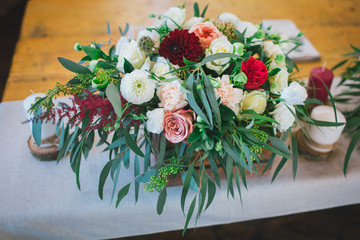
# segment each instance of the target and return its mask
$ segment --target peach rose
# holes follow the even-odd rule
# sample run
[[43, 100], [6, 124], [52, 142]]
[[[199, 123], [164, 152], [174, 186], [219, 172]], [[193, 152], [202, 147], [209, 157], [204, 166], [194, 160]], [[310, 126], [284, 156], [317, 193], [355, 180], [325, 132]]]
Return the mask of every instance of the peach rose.
[[192, 123], [195, 118], [195, 114], [190, 110], [180, 110], [176, 112], [171, 112], [169, 111], [165, 113], [164, 120], [164, 135], [166, 139], [172, 143], [178, 143], [183, 141], [190, 135], [193, 130], [193, 125]]
[[215, 93], [217, 98], [221, 97], [220, 98], [220, 103], [226, 106], [232, 110], [233, 110], [235, 114], [238, 114], [240, 109], [239, 110], [239, 105], [241, 101], [243, 98], [243, 92], [242, 90], [238, 88], [234, 88], [230, 81], [229, 75], [223, 75], [221, 79], [219, 78], [215, 80], [221, 81], [220, 82], [220, 86], [219, 88], [215, 88]]
[[221, 36], [222, 36], [222, 34], [213, 23], [209, 22], [200, 22], [191, 27], [191, 28], [189, 31], [190, 33], [193, 32], [200, 38], [201, 46], [202, 44], [203, 49], [207, 49], [210, 45], [212, 41]]
[[175, 111], [181, 109], [187, 105], [186, 97], [185, 93], [181, 91], [181, 84], [180, 80], [175, 80], [175, 81], [164, 83], [159, 87], [157, 91], [157, 95], [159, 98], [161, 102], [159, 103], [159, 107], [163, 107], [165, 111]]

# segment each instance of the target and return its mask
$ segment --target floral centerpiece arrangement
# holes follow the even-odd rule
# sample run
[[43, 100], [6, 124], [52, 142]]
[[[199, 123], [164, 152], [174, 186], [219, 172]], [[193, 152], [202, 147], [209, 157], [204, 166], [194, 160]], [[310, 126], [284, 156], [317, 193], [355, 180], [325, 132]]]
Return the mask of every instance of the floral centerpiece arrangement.
[[[36, 114], [35, 120], [58, 121], [60, 139], [58, 159], [64, 158], [70, 151], [70, 164], [77, 177], [77, 184], [80, 190], [79, 171], [82, 158], [88, 156], [94, 142], [95, 131], [101, 139], [97, 145], [104, 145], [109, 154], [109, 160], [102, 170], [99, 181], [99, 197], [103, 199], [103, 187], [109, 176], [114, 183], [113, 196], [117, 193], [116, 207], [127, 194], [130, 187], [134, 185], [136, 201], [138, 197], [140, 183], [144, 183], [145, 190], [160, 192], [156, 210], [161, 215], [166, 199], [168, 182], [176, 176], [182, 176], [181, 206], [183, 211], [189, 189], [197, 192], [186, 212], [185, 230], [197, 204], [196, 219], [209, 207], [216, 193], [216, 187], [221, 185], [220, 170], [225, 173], [227, 192], [234, 197], [234, 188], [241, 194], [241, 181], [246, 188], [246, 172], [259, 176], [270, 168], [276, 155], [283, 157], [275, 170], [272, 181], [286, 162], [292, 158], [294, 178], [296, 174], [298, 155], [296, 139], [291, 131], [293, 125], [301, 119], [308, 123], [320, 125], [324, 123], [310, 119], [307, 110], [307, 93], [301, 82], [291, 77], [295, 65], [280, 48], [285, 45], [296, 47], [299, 43], [297, 38], [285, 39], [277, 34], [269, 34], [258, 25], [243, 21], [233, 14], [225, 13], [213, 18], [204, 18], [206, 8], [200, 15], [199, 6], [194, 3], [194, 17], [186, 19], [187, 12], [184, 6], [173, 7], [161, 15], [149, 15], [157, 19], [152, 26], [139, 32], [136, 39], [126, 37], [128, 26], [120, 31], [122, 36], [116, 45], [106, 44], [110, 51], [107, 55], [102, 49], [102, 45], [94, 42], [89, 45], [76, 44], [75, 49], [86, 54], [79, 64], [64, 58], [59, 58], [60, 63], [67, 69], [75, 73], [75, 77], [65, 84], [59, 83], [33, 105], [32, 109]], [[118, 191], [117, 185], [122, 165], [127, 169], [131, 165], [134, 169], [134, 177]], [[73, 105], [62, 103], [55, 107], [52, 100], [61, 94], [72, 95]], [[34, 131], [34, 139], [39, 139], [40, 131]], [[156, 163], [151, 164], [152, 154], [156, 155]], [[270, 157], [265, 157], [264, 151], [270, 152]], [[259, 171], [261, 165], [266, 167]]]

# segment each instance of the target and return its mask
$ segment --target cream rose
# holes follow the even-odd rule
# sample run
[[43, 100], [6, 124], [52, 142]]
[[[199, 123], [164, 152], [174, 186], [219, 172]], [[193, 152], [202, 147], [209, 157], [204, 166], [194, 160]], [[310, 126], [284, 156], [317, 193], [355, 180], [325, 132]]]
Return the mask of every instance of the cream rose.
[[242, 110], [254, 110], [256, 113], [261, 114], [265, 111], [267, 103], [267, 96], [266, 92], [259, 90], [253, 90], [255, 91], [247, 92], [246, 91], [244, 98], [242, 106]]
[[245, 38], [248, 38], [253, 36], [258, 30], [258, 28], [253, 24], [249, 22], [244, 21], [240, 21], [235, 25], [237, 30], [242, 33], [243, 32], [246, 30], [245, 34]]
[[271, 113], [273, 116], [274, 120], [278, 122], [280, 124], [274, 124], [275, 127], [281, 132], [285, 131], [290, 128], [293, 124], [295, 120], [295, 118], [291, 112], [288, 108], [290, 108], [295, 114], [295, 110], [294, 106], [290, 105], [285, 105], [287, 104], [283, 102], [279, 102], [275, 107], [275, 110], [272, 112]]
[[243, 92], [241, 89], [233, 87], [233, 84], [230, 84], [230, 80], [229, 75], [223, 75], [221, 79], [219, 77], [216, 81], [220, 81], [220, 87], [214, 89], [215, 91], [216, 97], [219, 98], [220, 96], [220, 103], [226, 106], [232, 110], [233, 110], [235, 114], [239, 114], [239, 105], [241, 101], [243, 98]]
[[306, 89], [297, 82], [292, 82], [289, 86], [289, 87], [283, 89], [283, 90], [280, 97], [282, 99], [289, 105], [304, 105], [304, 101], [307, 99], [308, 95]]
[[157, 61], [152, 68], [152, 72], [156, 74], [158, 76], [165, 76], [170, 70], [170, 69], [169, 65], [166, 59], [162, 57], [158, 57], [157, 60]]
[[268, 58], [276, 58], [276, 55], [281, 54], [279, 55], [283, 55], [283, 53], [279, 45], [275, 45], [272, 41], [266, 41], [262, 43], [262, 47], [265, 54]]
[[218, 19], [222, 21], [223, 22], [230, 22], [234, 24], [235, 26], [240, 22], [241, 22], [239, 18], [235, 15], [231, 13], [225, 12], [227, 13], [223, 13], [218, 16]]
[[164, 117], [165, 113], [163, 108], [157, 108], [155, 109], [146, 113], [146, 117], [148, 118], [147, 123], [146, 121], [147, 130], [152, 133], [159, 134], [163, 131], [164, 127], [163, 128]]
[[118, 61], [117, 66], [116, 66], [119, 71], [124, 72], [124, 66], [125, 58], [130, 62], [135, 69], [140, 69], [144, 63], [146, 59], [146, 58], [145, 54], [141, 51], [136, 40], [132, 40], [129, 42], [123, 42], [120, 47]]
[[181, 109], [187, 105], [186, 97], [185, 93], [181, 91], [181, 85], [180, 80], [175, 80], [175, 81], [164, 83], [159, 87], [157, 91], [157, 95], [159, 98], [161, 102], [159, 103], [159, 107], [163, 107], [165, 111], [175, 111]]
[[[164, 14], [162, 15], [167, 16], [162, 18], [162, 23], [160, 24], [164, 25], [166, 24], [169, 28], [169, 29], [173, 30], [179, 27], [177, 25], [181, 26], [184, 24], [186, 16], [186, 9], [184, 9], [176, 7], [170, 7]], [[170, 17], [173, 21], [172, 21], [169, 19]], [[176, 24], [174, 23], [175, 21], [176, 23]]]
[[289, 73], [288, 73], [286, 68], [280, 68], [280, 70], [277, 74], [273, 76], [269, 76], [270, 86], [270, 91], [275, 94], [280, 94], [284, 88], [288, 87], [288, 81]]
[[[218, 53], [233, 53], [233, 45], [228, 41], [227, 37], [223, 35], [223, 36], [220, 37], [212, 41], [208, 49], [206, 49], [206, 56], [209, 56]], [[230, 58], [221, 58], [223, 59], [219, 59], [206, 63], [207, 68], [208, 68], [215, 71], [219, 74], [220, 74], [229, 67], [230, 63], [229, 65]]]
[[193, 17], [191, 18], [184, 23], [183, 28], [185, 29], [189, 29], [193, 26], [198, 23], [203, 22], [204, 18], [200, 17]]

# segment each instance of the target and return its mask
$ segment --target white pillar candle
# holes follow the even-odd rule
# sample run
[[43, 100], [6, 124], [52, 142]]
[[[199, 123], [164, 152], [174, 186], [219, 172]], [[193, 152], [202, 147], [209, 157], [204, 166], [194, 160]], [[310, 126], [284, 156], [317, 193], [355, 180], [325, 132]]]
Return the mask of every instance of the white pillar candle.
[[[43, 97], [47, 95], [43, 93], [37, 93], [29, 96], [25, 99], [23, 103], [23, 107], [24, 107], [27, 119], [32, 119], [34, 116], [34, 114], [28, 112], [28, 111], [35, 102], [37, 97]], [[52, 121], [47, 122], [43, 121], [41, 131], [41, 140], [43, 140], [52, 136], [56, 134], [56, 121], [54, 125]], [[32, 121], [29, 122], [30, 128], [31, 133], [32, 131]], [[45, 111], [44, 107], [43, 110], [44, 111]]]
[[[306, 125], [306, 131], [308, 135], [313, 142], [314, 143], [307, 142], [308, 146], [317, 151], [322, 152], [329, 152], [333, 150], [333, 147], [340, 137], [345, 125], [340, 126], [336, 127], [319, 127], [312, 125]], [[332, 122], [336, 122], [335, 116], [333, 107], [322, 105], [314, 108], [311, 113], [311, 118], [315, 120]], [[337, 116], [337, 122], [346, 122], [344, 115], [338, 110], [336, 110]]]

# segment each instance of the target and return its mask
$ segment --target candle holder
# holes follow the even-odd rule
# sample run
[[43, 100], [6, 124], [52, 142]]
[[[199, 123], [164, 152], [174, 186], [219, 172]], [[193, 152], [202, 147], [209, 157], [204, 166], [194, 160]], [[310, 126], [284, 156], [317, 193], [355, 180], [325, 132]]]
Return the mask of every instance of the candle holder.
[[[310, 125], [305, 126], [305, 130], [309, 136], [309, 140], [301, 129], [296, 134], [298, 142], [299, 148], [300, 153], [304, 155], [307, 159], [314, 160], [322, 160], [327, 159], [336, 148], [339, 139], [344, 128], [345, 124], [337, 127], [321, 127]], [[335, 122], [335, 116], [333, 108], [329, 106], [316, 106], [311, 113], [311, 118], [315, 120], [322, 121]], [[344, 115], [338, 110], [336, 110], [337, 118], [338, 122], [346, 122]]]
[[[56, 160], [59, 152], [58, 147], [60, 138], [56, 134], [56, 125], [52, 122], [43, 122], [41, 128], [41, 142], [40, 146], [37, 145], [32, 135], [29, 138], [27, 142], [32, 155], [37, 159], [41, 161], [51, 161]], [[29, 110], [36, 100], [35, 98], [47, 96], [43, 93], [37, 93], [29, 96], [24, 100], [23, 104], [27, 119], [32, 120], [35, 114], [30, 113]], [[30, 130], [32, 130], [32, 121], [29, 122]]]

